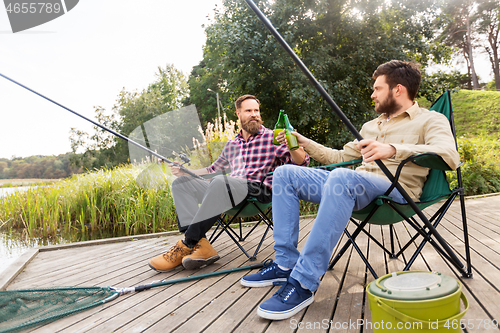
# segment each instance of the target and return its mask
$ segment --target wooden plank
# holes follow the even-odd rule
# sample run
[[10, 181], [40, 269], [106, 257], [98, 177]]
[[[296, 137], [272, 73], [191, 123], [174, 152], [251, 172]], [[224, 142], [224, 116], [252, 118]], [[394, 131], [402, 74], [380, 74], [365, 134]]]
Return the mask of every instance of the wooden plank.
[[[371, 240], [369, 240], [368, 257], [369, 262], [371, 263], [377, 275], [380, 277], [388, 273], [388, 271], [386, 254], [378, 245]], [[373, 333], [372, 327], [373, 321], [370, 310], [368, 297], [365, 291], [364, 296], [364, 310], [363, 315], [361, 318], [363, 321], [363, 326], [362, 328], [363, 332]], [[381, 226], [374, 225], [370, 225], [368, 230], [372, 236], [373, 236], [383, 244], [385, 243], [383, 237], [382, 230]], [[370, 283], [376, 279], [371, 274], [367, 269], [366, 276], [366, 286]]]
[[[349, 262], [343, 283], [338, 292], [338, 302], [328, 330], [336, 332], [360, 332], [361, 327], [354, 325], [362, 315], [364, 304], [364, 291], [366, 280], [366, 266], [356, 251], [352, 249]], [[360, 234], [357, 238], [356, 243], [364, 255], [368, 255], [369, 238], [366, 235]]]
[[[371, 274], [364, 271], [363, 264], [357, 253], [349, 250], [333, 270], [324, 275], [313, 304], [292, 318], [282, 321], [270, 321], [257, 317], [255, 309], [260, 303], [271, 296], [279, 287], [255, 288], [250, 289], [241, 287], [239, 283], [241, 276], [255, 272], [242, 272], [162, 287], [140, 293], [124, 295], [112, 302], [32, 330], [36, 332], [134, 332], [138, 331], [217, 332], [233, 331], [242, 332], [315, 332], [328, 330], [323, 328], [315, 329], [314, 323], [322, 324], [323, 319], [331, 318], [332, 324], [336, 321], [357, 320], [371, 321], [367, 296], [364, 290], [365, 284], [374, 280]], [[195, 272], [182, 270], [161, 274], [148, 269], [147, 262], [152, 252], [163, 253], [166, 248], [161, 240], [127, 242], [120, 245], [112, 244], [39, 253], [10, 286], [37, 284], [37, 279], [49, 281], [49, 276], [78, 286], [83, 281], [109, 285], [124, 284], [128, 286], [142, 284], [158, 277], [170, 279], [249, 264], [247, 260], [226, 234], [214, 244], [221, 257], [217, 263]], [[480, 319], [500, 318], [500, 308], [496, 301], [500, 296], [500, 252], [496, 248], [500, 241], [500, 219], [493, 212], [500, 211], [500, 196], [467, 200], [471, 249], [474, 268], [474, 279], [464, 279], [449, 266], [432, 247], [428, 244], [412, 266], [412, 270], [436, 270], [460, 280], [471, 307], [464, 318], [477, 325], [466, 332], [490, 332], [484, 328], [477, 327]], [[365, 252], [368, 246], [368, 258], [380, 276], [387, 272], [402, 270], [416, 244], [412, 244], [405, 254], [396, 260], [390, 259], [365, 235], [360, 234], [358, 242]], [[459, 202], [455, 200], [438, 230], [452, 248], [457, 248], [460, 255], [464, 256]], [[397, 248], [410, 239], [409, 231], [414, 232], [402, 223], [395, 224]], [[263, 260], [274, 255], [272, 233], [268, 234], [258, 258]], [[389, 240], [388, 227], [370, 226], [370, 233], [386, 245]], [[314, 219], [301, 220], [299, 250], [303, 247]], [[255, 236], [244, 243], [246, 249], [255, 246], [264, 229], [259, 227]], [[114, 253], [122, 254], [126, 259], [118, 268], [112, 266], [109, 262], [120, 259]], [[55, 262], [60, 266], [55, 274], [46, 270]], [[295, 327], [299, 322], [312, 324], [311, 329]], [[68, 256], [81, 261], [65, 266]], [[432, 214], [437, 208], [436, 204], [425, 211], [426, 215]], [[365, 325], [362, 333], [371, 332], [370, 328]], [[342, 332], [333, 326], [331, 332]], [[360, 301], [363, 309], [355, 308]], [[103, 260], [107, 265], [98, 265]], [[361, 332], [357, 327], [353, 332]], [[181, 237], [168, 241], [174, 242]]]
[[[94, 325], [96, 331], [101, 331], [114, 330], [119, 327], [126, 326], [129, 321], [131, 326], [136, 327], [141, 327], [141, 323], [148, 320], [149, 316], [153, 318], [157, 313], [161, 318], [165, 315], [163, 311], [155, 313], [156, 309], [164, 304], [179, 306], [179, 299], [189, 300], [193, 295], [197, 295], [201, 286], [208, 281], [201, 281], [189, 282], [184, 284], [174, 285], [164, 289], [156, 291], [154, 295], [149, 294], [148, 297], [134, 297], [134, 304], [124, 303], [122, 306], [111, 308], [106, 313], [106, 322], [101, 325]], [[246, 256], [230, 241], [230, 247], [225, 243], [217, 243], [216, 247], [222, 258], [216, 263], [197, 272], [195, 274], [208, 272], [212, 271], [216, 268], [224, 269], [223, 265], [234, 267], [236, 262], [232, 258], [237, 257], [241, 264], [248, 264]], [[176, 279], [194, 272], [184, 270], [175, 276]], [[251, 236], [260, 238], [263, 234], [257, 233]], [[220, 245], [226, 248], [226, 252], [220, 251]], [[79, 327], [83, 325], [92, 318], [90, 318], [78, 325]], [[140, 319], [137, 321], [133, 320], [136, 318]], [[146, 322], [146, 326], [151, 325]], [[76, 327], [71, 327], [73, 331]], [[170, 294], [174, 291], [174, 295]], [[170, 302], [174, 299], [174, 303]]]
[[39, 253], [39, 249], [35, 248], [36, 249], [30, 249], [26, 251], [11, 264], [7, 269], [3, 271], [0, 277], [0, 290], [6, 290], [8, 286], [17, 276], [23, 272], [28, 265]]
[[[267, 330], [270, 332], [277, 332], [280, 330], [275, 326], [277, 322], [267, 320], [259, 317], [256, 312], [256, 308], [260, 305], [260, 303], [266, 300], [279, 290], [279, 286], [275, 287], [253, 288], [249, 291], [253, 293], [255, 292], [259, 295], [262, 295], [261, 301], [251, 304], [251, 309], [249, 305], [249, 310], [243, 320], [235, 330], [235, 332], [262, 332]], [[297, 248], [300, 252], [301, 251], [312, 227], [314, 222], [314, 219], [307, 219], [300, 222], [299, 242]], [[266, 290], [269, 293], [263, 295]], [[302, 312], [296, 315], [297, 316], [301, 315]]]
[[[278, 287], [268, 287], [264, 288], [245, 288], [249, 291], [235, 302], [232, 307], [221, 315], [209, 326], [205, 332], [222, 332], [231, 331], [235, 326], [239, 330], [245, 332], [262, 330], [268, 325], [269, 321], [259, 318], [256, 314], [256, 307], [280, 288]], [[301, 222], [301, 230], [300, 235], [304, 235], [299, 242], [299, 248], [301, 249], [304, 243], [304, 237], [308, 237], [305, 234], [313, 224], [307, 221], [305, 222]], [[239, 324], [247, 317], [241, 318], [241, 313], [248, 313], [248, 316], [253, 317], [253, 320], [258, 322], [259, 329], [252, 325]], [[272, 255], [273, 251], [268, 254]], [[307, 225], [307, 229], [303, 228]]]
[[[123, 311], [128, 311], [125, 317], [127, 321], [134, 318], [134, 316], [129, 316], [130, 313], [134, 313], [136, 309], [135, 305], [139, 304], [142, 302], [149, 301], [158, 294], [164, 293], [167, 288], [173, 286], [169, 286], [166, 288], [161, 287], [152, 291], [156, 294], [152, 294], [149, 292], [144, 292], [137, 295], [132, 294], [122, 300], [122, 296], [118, 299], [120, 302], [114, 302], [107, 307], [99, 311], [99, 313], [88, 315], [75, 325], [69, 326], [68, 331], [72, 332], [78, 329], [86, 328], [87, 330], [93, 327], [104, 327], [101, 325], [112, 325], [112, 322], [120, 321], [115, 318], [120, 316]], [[159, 274], [153, 271], [148, 268], [149, 274], [154, 275], [162, 275], [164, 278], [166, 274], [171, 278], [179, 278], [193, 274], [193, 271], [177, 270], [173, 273], [165, 273]], [[221, 260], [214, 264], [212, 268], [208, 268], [204, 271], [200, 271], [200, 273], [206, 272], [210, 269], [220, 267], [219, 263], [224, 261], [225, 253], [219, 252], [222, 256]], [[174, 288], [174, 290], [183, 290], [187, 286], [179, 283], [179, 286]], [[231, 253], [235, 252], [229, 246], [226, 252]], [[51, 327], [47, 326], [48, 331], [50, 331]], [[152, 282], [149, 278], [147, 282]], [[122, 323], [118, 322], [118, 327]], [[134, 302], [131, 306], [130, 301]], [[60, 323], [67, 325], [67, 323]], [[161, 302], [162, 298], [158, 301]], [[224, 246], [227, 244], [221, 244]], [[145, 281], [141, 281], [143, 284]], [[112, 331], [115, 328], [111, 328]], [[196, 283], [197, 281], [191, 282]]]
[[[494, 300], [500, 296], [498, 292], [489, 284], [484, 280], [480, 274], [475, 274], [472, 279], [465, 279], [453, 268], [441, 258], [441, 257], [431, 246], [427, 245], [423, 251], [424, 256], [433, 270], [437, 270], [444, 274], [457, 278], [464, 286], [463, 290], [469, 301], [470, 307], [464, 318], [466, 320], [487, 319], [488, 315], [485, 310], [494, 316], [499, 314], [499, 309]], [[448, 230], [450, 227], [449, 221], [443, 221], [440, 232], [444, 239], [455, 249], [463, 249], [463, 241], [459, 239]], [[468, 330], [470, 332], [483, 332], [483, 328], [475, 327]], [[458, 251], [463, 253], [463, 250]], [[454, 205], [459, 203], [455, 202]]]
[[128, 266], [130, 262], [135, 262], [137, 256], [143, 262], [145, 253], [150, 255], [156, 247], [153, 243], [151, 246], [138, 249], [131, 247], [127, 249], [117, 250], [108, 255], [104, 254], [99, 257], [92, 257], [90, 261], [84, 260], [85, 253], [78, 255], [70, 256], [71, 260], [79, 261], [80, 258], [83, 263], [74, 265], [70, 267], [62, 267], [47, 261], [47, 267], [50, 267], [51, 272], [42, 276], [36, 274], [31, 278], [25, 278], [20, 276], [18, 280], [9, 287], [9, 289], [16, 289], [25, 288], [28, 284], [31, 288], [32, 286], [41, 287], [72, 286], [77, 274], [79, 284], [93, 285], [92, 281], [102, 275], [111, 273], [120, 270], [124, 266]]
[[[304, 329], [309, 332], [323, 332], [330, 327], [335, 310], [339, 308], [339, 300], [342, 289], [346, 282], [351, 255], [352, 247], [339, 259], [333, 270], [327, 270], [322, 279], [318, 289], [315, 294], [315, 301], [310, 305], [302, 318], [298, 321], [290, 322], [290, 326], [302, 330]], [[347, 238], [343, 233], [333, 252], [332, 258], [337, 254]], [[345, 296], [341, 299], [345, 302]]]

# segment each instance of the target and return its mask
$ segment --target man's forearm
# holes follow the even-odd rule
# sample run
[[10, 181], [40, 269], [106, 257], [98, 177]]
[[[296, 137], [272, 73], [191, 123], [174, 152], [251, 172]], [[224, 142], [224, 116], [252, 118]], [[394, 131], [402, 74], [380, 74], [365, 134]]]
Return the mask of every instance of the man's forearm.
[[206, 168], [199, 168], [201, 169], [191, 170], [194, 174], [199, 175], [204, 175], [209, 173]]
[[303, 163], [304, 163], [306, 154], [303, 148], [301, 147], [298, 148], [298, 149], [291, 151], [290, 152], [291, 157], [295, 164], [300, 165]]

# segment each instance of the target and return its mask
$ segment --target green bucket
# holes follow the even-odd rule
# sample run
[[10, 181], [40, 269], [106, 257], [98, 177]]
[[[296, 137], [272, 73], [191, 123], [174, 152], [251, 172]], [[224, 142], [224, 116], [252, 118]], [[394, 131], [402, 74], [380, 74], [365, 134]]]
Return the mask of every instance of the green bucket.
[[[453, 278], [437, 272], [427, 272], [414, 271], [393, 273], [383, 276], [369, 284], [366, 289], [368, 296], [372, 319], [370, 323], [375, 333], [382, 332], [416, 332], [421, 333], [462, 332], [460, 320], [468, 309], [468, 301], [463, 292], [461, 284]], [[465, 309], [460, 311], [460, 300], [462, 300]]]

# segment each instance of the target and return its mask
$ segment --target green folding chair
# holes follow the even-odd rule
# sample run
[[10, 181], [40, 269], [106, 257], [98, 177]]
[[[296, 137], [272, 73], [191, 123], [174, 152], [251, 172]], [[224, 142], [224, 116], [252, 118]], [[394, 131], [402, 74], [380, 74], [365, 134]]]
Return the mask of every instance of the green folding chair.
[[[391, 258], [396, 258], [421, 236], [422, 240], [404, 268], [405, 271], [409, 269], [425, 245], [429, 243], [466, 278], [472, 277], [470, 253], [463, 186], [460, 166], [454, 171], [457, 173], [458, 187], [450, 190], [446, 177], [445, 171], [452, 171], [440, 156], [434, 153], [424, 153], [412, 156], [401, 162], [394, 176], [394, 182], [384, 195], [378, 197], [368, 206], [358, 211], [353, 211], [350, 221], [356, 226], [356, 230], [351, 234], [346, 228], [343, 233], [347, 236], [347, 241], [338, 253], [330, 263], [329, 269], [332, 269], [351, 244], [362, 259], [373, 276], [377, 279], [378, 277], [373, 268], [359, 248], [355, 241], [356, 237], [363, 231], [376, 244], [382, 248]], [[412, 162], [420, 166], [431, 169], [425, 182], [419, 202], [415, 202], [417, 208], [421, 211], [430, 206], [444, 200], [437, 211], [429, 220], [435, 229], [446, 214], [453, 201], [459, 196], [460, 202], [463, 228], [466, 266], [460, 262], [457, 255], [451, 255], [434, 239], [436, 235], [423, 223], [419, 223], [414, 217], [417, 213], [409, 204], [401, 204], [394, 202], [388, 194], [392, 191], [399, 178], [401, 171], [408, 162]], [[394, 223], [406, 221], [417, 233], [395, 254]], [[450, 91], [446, 91], [429, 109], [443, 114], [449, 119], [452, 132], [456, 139]], [[390, 251], [364, 229], [367, 224], [382, 225], [389, 225], [390, 235]], [[337, 164], [327, 165], [322, 168], [332, 169], [360, 163], [361, 159]]]
[[[220, 235], [225, 231], [229, 236], [245, 255], [252, 261], [256, 260], [256, 256], [270, 229], [272, 230], [273, 225], [271, 215], [271, 209], [272, 203], [261, 203], [254, 197], [248, 196], [242, 203], [224, 212], [217, 221], [217, 225], [215, 229], [212, 233], [209, 239], [210, 243], [215, 242]], [[267, 225], [266, 229], [257, 246], [252, 256], [244, 249], [241, 243], [245, 241], [261, 222]], [[243, 236], [243, 218], [258, 217], [259, 219], [249, 231]], [[236, 223], [238, 224], [238, 233], [230, 226]]]

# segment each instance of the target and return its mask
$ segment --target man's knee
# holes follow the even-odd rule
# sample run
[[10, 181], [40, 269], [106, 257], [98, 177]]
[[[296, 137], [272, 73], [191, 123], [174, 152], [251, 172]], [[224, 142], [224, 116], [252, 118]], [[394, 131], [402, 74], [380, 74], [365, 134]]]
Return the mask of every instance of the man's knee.
[[177, 178], [172, 182], [172, 186], [179, 186], [186, 183], [187, 182], [193, 179], [189, 176], [181, 176]]
[[284, 179], [289, 179], [290, 175], [294, 173], [294, 172], [298, 166], [294, 165], [285, 164], [276, 168], [273, 174], [274, 177], [272, 178], [277, 179], [275, 178]]
[[329, 178], [333, 178], [346, 179], [351, 177], [355, 171], [350, 169], [340, 167], [332, 170], [329, 175]]

